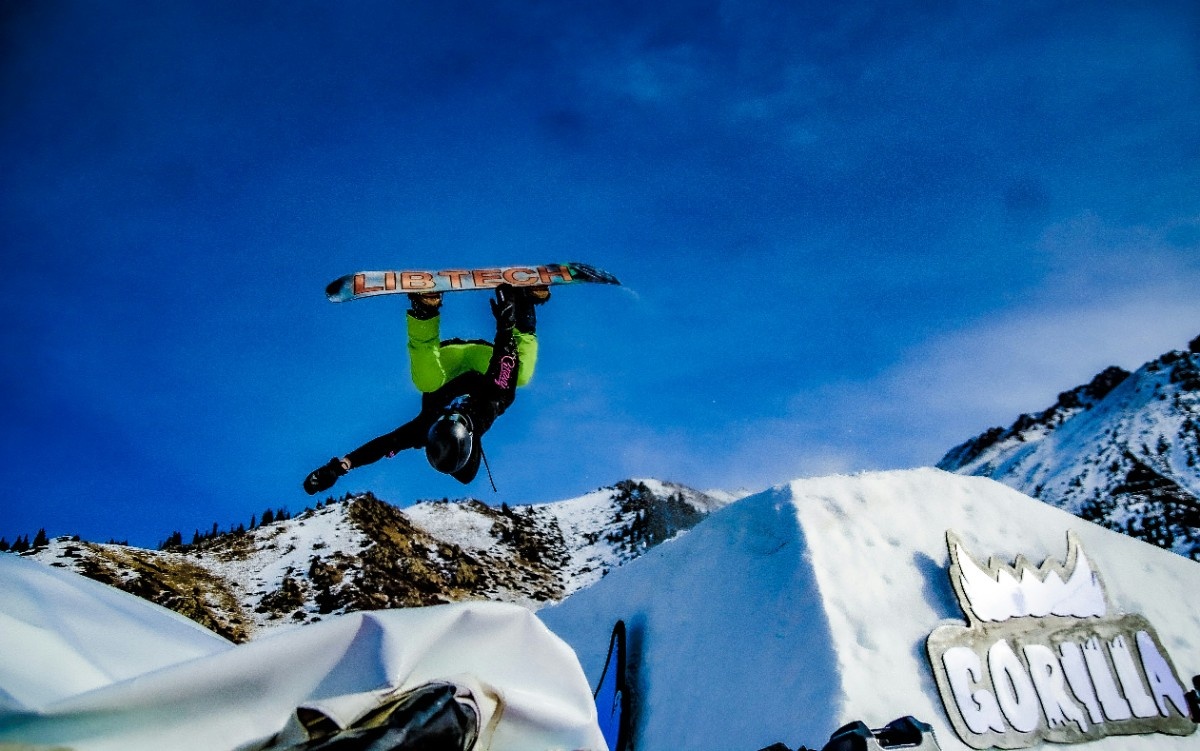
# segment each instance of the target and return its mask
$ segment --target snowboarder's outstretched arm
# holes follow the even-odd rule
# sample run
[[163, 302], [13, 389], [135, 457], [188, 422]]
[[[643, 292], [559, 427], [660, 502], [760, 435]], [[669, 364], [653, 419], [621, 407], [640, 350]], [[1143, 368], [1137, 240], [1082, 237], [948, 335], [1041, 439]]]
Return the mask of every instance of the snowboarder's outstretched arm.
[[423, 447], [430, 420], [419, 416], [389, 433], [375, 438], [346, 455], [345, 461], [351, 468], [364, 466], [394, 455], [404, 450]]

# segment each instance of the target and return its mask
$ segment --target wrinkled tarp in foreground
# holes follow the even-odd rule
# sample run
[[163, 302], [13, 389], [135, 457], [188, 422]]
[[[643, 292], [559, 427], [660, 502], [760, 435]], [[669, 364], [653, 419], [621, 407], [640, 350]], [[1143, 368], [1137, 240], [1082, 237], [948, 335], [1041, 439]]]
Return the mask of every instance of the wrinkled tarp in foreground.
[[90, 750], [191, 749], [248, 751], [303, 743], [315, 717], [323, 729], [350, 727], [407, 692], [431, 684], [450, 683], [478, 713], [478, 749], [604, 749], [590, 687], [573, 651], [524, 607], [483, 602], [350, 614], [235, 645], [166, 609], [80, 576], [12, 555], [0, 555], [0, 741]]

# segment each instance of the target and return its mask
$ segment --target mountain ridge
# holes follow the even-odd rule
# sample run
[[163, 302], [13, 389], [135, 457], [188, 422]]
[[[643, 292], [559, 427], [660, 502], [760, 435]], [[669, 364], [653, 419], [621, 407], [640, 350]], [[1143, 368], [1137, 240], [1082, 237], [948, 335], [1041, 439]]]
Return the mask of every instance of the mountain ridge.
[[1008, 428], [993, 427], [949, 450], [936, 467], [960, 474], [990, 477], [1055, 506], [1102, 525], [1168, 549], [1195, 560], [1200, 560], [1200, 337], [1196, 337], [1185, 350], [1171, 350], [1130, 372], [1114, 366], [1105, 369], [1088, 383], [1060, 394], [1055, 404], [1040, 412], [1023, 414]]
[[492, 507], [474, 499], [426, 501], [401, 509], [368, 493], [329, 499], [293, 517], [158, 550], [58, 537], [28, 555], [50, 565], [68, 569], [173, 609], [233, 641], [242, 642], [278, 628], [316, 622], [329, 615], [355, 611], [419, 606], [477, 598], [516, 603], [534, 610], [564, 598], [661, 543], [689, 529], [733, 499], [657, 480], [626, 480], [574, 499], [540, 504]]

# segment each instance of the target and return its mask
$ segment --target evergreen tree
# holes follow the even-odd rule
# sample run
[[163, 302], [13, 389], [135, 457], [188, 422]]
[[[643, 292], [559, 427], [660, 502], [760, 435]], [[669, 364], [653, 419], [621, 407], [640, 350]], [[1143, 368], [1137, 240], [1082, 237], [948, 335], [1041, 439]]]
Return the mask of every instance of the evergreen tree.
[[263, 512], [262, 517], [261, 526], [267, 526], [274, 523], [275, 519], [274, 512], [268, 508]]
[[5, 537], [0, 537], [0, 552], [6, 551], [10, 550], [10, 544]]
[[46, 532], [44, 528], [41, 528], [36, 534], [32, 544], [33, 549], [39, 548], [47, 546], [50, 543]]
[[21, 553], [25, 552], [30, 548], [27, 534], [25, 537], [18, 536], [14, 542], [11, 549], [14, 552]]

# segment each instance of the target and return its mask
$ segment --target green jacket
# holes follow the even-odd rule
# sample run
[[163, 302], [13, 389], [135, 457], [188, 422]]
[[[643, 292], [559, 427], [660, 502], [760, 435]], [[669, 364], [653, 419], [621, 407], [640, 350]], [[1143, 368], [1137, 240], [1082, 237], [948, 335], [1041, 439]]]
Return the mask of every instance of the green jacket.
[[[407, 315], [408, 341], [412, 381], [421, 393], [433, 392], [454, 378], [468, 372], [486, 373], [493, 354], [493, 344], [479, 340], [466, 341], [457, 339], [440, 341], [440, 315], [426, 320], [420, 320]], [[516, 383], [517, 387], [524, 386], [532, 379], [536, 365], [538, 345], [536, 334], [514, 331], [519, 356]]]

